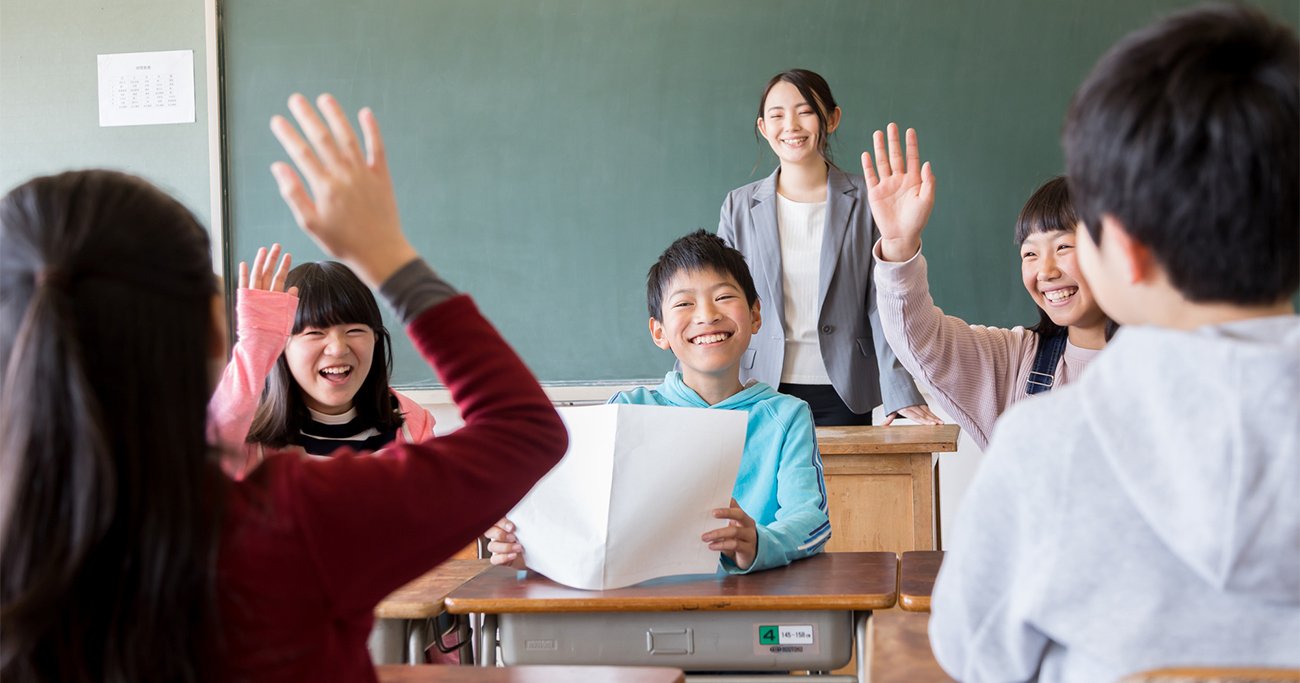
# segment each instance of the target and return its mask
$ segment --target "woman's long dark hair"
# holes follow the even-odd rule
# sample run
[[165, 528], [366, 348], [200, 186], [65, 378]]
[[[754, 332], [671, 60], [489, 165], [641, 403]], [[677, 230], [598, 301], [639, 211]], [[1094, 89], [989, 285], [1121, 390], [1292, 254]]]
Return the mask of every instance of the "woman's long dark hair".
[[[393, 401], [389, 386], [390, 370], [392, 363], [391, 338], [383, 323], [379, 307], [371, 290], [346, 266], [335, 261], [300, 264], [287, 275], [286, 287], [298, 287], [299, 300], [292, 333], [297, 335], [307, 328], [324, 328], [336, 325], [361, 324], [369, 326], [377, 336], [371, 369], [353, 400], [359, 419], [382, 432], [400, 427], [404, 421]], [[291, 373], [285, 355], [281, 354], [267, 379], [261, 402], [254, 417], [247, 441], [281, 449], [292, 443], [303, 425], [310, 419], [300, 388]]]
[[215, 585], [217, 551], [227, 483], [205, 438], [206, 406], [210, 392], [209, 356], [214, 348], [212, 298], [217, 293], [206, 232], [184, 206], [143, 180], [115, 172], [84, 171], [34, 179], [0, 199], [0, 504], [0, 679], [7, 681], [196, 681], [209, 680], [220, 637]]
[[[1074, 232], [1078, 223], [1078, 218], [1071, 201], [1067, 182], [1065, 176], [1055, 176], [1039, 187], [1028, 200], [1018, 216], [1015, 228], [1015, 244], [1019, 247], [1031, 234], [1063, 231]], [[1042, 308], [1038, 307], [1039, 321], [1029, 329], [1042, 337], [1054, 337], [1066, 329], [1056, 324]], [[1108, 342], [1118, 329], [1118, 324], [1108, 318], [1104, 336]]]

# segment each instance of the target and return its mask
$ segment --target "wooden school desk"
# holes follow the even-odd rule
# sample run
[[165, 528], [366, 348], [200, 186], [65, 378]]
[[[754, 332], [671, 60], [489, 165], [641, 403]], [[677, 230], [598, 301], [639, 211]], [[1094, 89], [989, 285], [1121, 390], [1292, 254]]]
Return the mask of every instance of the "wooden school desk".
[[870, 683], [950, 683], [953, 679], [945, 673], [934, 658], [928, 638], [928, 626], [929, 614], [925, 614], [893, 610], [884, 610], [873, 613], [869, 627], [870, 631], [868, 657], [871, 672]]
[[912, 551], [901, 554], [899, 575], [899, 606], [903, 611], [890, 610], [875, 613], [869, 626], [870, 658], [873, 683], [945, 683], [953, 680], [939, 667], [935, 660], [928, 640], [928, 622], [932, 589], [944, 555], [943, 551]]
[[[451, 592], [444, 603], [451, 614], [484, 614], [479, 643], [479, 664], [492, 667], [498, 644], [507, 660], [521, 656], [558, 664], [657, 664], [699, 670], [805, 670], [811, 667], [790, 664], [793, 659], [843, 654], [845, 661], [855, 648], [862, 652], [866, 646], [866, 622], [872, 610], [891, 608], [896, 603], [897, 557], [892, 553], [825, 553], [779, 568], [746, 575], [711, 575], [662, 579], [616, 590], [586, 591], [564, 587], [534, 573], [493, 566]], [[591, 639], [576, 635], [595, 626], [601, 636]], [[866, 681], [866, 668], [860, 661], [857, 680]], [[820, 680], [851, 681], [853, 676], [838, 676]], [[774, 683], [787, 678], [774, 675], [765, 679]], [[726, 661], [717, 661], [723, 648], [726, 643]], [[513, 636], [531, 629], [534, 635]], [[537, 636], [537, 626], [548, 633]], [[789, 679], [807, 682], [807, 676]]]
[[[423, 655], [425, 648], [438, 636], [428, 628], [431, 621], [444, 613], [444, 599], [451, 591], [490, 566], [489, 560], [452, 559], [445, 562], [390, 594], [375, 609], [376, 624], [371, 639], [371, 651], [373, 660], [380, 664], [400, 663], [417, 664], [425, 662]], [[469, 657], [470, 634], [467, 620], [458, 619], [457, 632], [463, 647], [459, 648], [463, 661]], [[402, 653], [399, 643], [404, 643], [405, 647]]]
[[385, 665], [376, 667], [376, 672], [381, 683], [616, 683], [682, 683], [685, 679], [680, 669], [653, 667], [626, 667], [536, 666], [493, 668], [482, 668], [426, 665], [418, 666]]
[[936, 522], [939, 514], [938, 467], [934, 453], [956, 452], [959, 429], [956, 425], [934, 425], [820, 427], [815, 430], [823, 462], [832, 532], [826, 551], [879, 551], [894, 552], [942, 549]]
[[915, 612], [929, 612], [931, 595], [944, 555], [943, 551], [912, 551], [902, 553], [899, 575], [899, 605], [903, 610]]

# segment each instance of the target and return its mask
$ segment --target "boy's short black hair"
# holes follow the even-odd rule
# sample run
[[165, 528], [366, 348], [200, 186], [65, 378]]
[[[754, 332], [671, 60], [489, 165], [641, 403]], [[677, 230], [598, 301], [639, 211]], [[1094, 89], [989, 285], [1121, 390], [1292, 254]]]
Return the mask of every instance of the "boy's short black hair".
[[743, 254], [730, 246], [720, 237], [701, 229], [677, 239], [663, 252], [647, 273], [647, 303], [650, 316], [662, 322], [663, 290], [674, 276], [681, 271], [712, 270], [733, 277], [746, 297], [747, 304], [752, 308], [758, 298], [751, 274]]
[[1150, 249], [1177, 289], [1191, 301], [1255, 305], [1273, 303], [1292, 293], [1300, 282], [1300, 160], [1300, 46], [1292, 30], [1254, 9], [1236, 5], [1210, 5], [1177, 14], [1125, 38], [1104, 55], [1072, 98], [1062, 136], [1074, 205], [1095, 243], [1102, 244], [1101, 215], [1114, 216], [1136, 240]]

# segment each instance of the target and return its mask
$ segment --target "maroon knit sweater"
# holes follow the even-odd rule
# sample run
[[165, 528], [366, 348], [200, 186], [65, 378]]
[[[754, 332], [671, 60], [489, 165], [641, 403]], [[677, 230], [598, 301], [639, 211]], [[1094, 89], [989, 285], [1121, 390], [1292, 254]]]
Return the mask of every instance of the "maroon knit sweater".
[[213, 664], [228, 681], [375, 681], [375, 674], [366, 647], [376, 604], [392, 591], [441, 562], [497, 521], [564, 455], [567, 443], [566, 429], [534, 377], [468, 297], [461, 294], [421, 313], [407, 328], [416, 346], [448, 387], [464, 418], [465, 426], [450, 435], [412, 445], [395, 445], [370, 458], [343, 452], [326, 461], [282, 453], [270, 458], [246, 479], [232, 485], [219, 559], [219, 594], [225, 657]]

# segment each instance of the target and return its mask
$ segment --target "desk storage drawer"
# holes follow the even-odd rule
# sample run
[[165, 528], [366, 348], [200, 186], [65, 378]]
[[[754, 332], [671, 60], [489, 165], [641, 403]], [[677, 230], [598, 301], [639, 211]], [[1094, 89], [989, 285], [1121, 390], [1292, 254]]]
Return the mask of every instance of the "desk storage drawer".
[[751, 612], [690, 612], [523, 614], [502, 614], [499, 622], [502, 659], [507, 665], [582, 664], [671, 666], [689, 670], [833, 670], [848, 664], [853, 644], [852, 612], [798, 611]]

